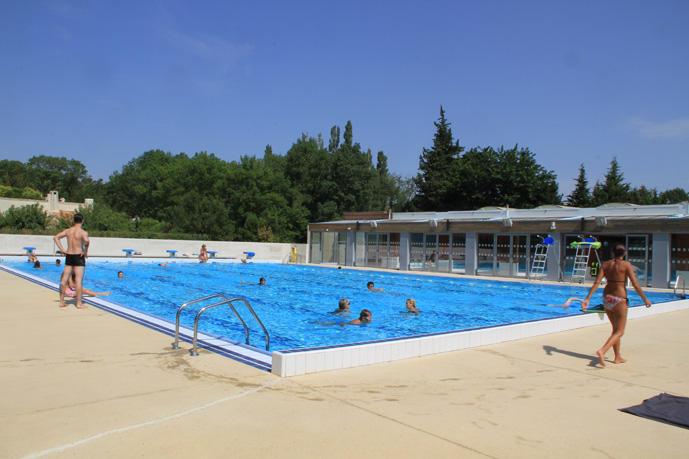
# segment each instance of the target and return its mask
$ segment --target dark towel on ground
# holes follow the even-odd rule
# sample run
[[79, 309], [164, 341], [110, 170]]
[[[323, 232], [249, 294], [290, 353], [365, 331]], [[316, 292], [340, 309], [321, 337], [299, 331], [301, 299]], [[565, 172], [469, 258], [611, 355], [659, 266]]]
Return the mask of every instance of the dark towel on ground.
[[639, 416], [686, 428], [689, 428], [689, 398], [671, 395], [666, 393], [663, 393], [649, 399], [645, 400], [642, 404], [620, 409], [622, 411], [630, 413]]

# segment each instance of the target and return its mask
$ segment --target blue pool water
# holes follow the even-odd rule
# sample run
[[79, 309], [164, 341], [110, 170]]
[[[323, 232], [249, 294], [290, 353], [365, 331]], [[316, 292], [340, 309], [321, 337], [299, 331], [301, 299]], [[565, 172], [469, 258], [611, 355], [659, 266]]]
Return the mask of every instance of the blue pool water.
[[[545, 306], [549, 304], [561, 304], [569, 297], [584, 297], [588, 289], [580, 287], [446, 277], [274, 264], [211, 263], [207, 264], [173, 262], [162, 268], [155, 262], [96, 261], [90, 258], [86, 271], [84, 286], [95, 291], [112, 291], [109, 300], [174, 322], [177, 308], [185, 302], [215, 293], [245, 298], [254, 308], [271, 335], [271, 351], [358, 342], [502, 324], [561, 316], [578, 313], [578, 303], [568, 310]], [[244, 338], [244, 328], [226, 307], [218, 307], [205, 312], [199, 324], [199, 330], [242, 342]], [[46, 258], [43, 270], [36, 270], [26, 261], [3, 261], [6, 265], [57, 283], [63, 268], [52, 264]], [[264, 334], [249, 313], [242, 314], [251, 330], [251, 344], [260, 348], [264, 346]], [[338, 326], [357, 317], [362, 307], [373, 311], [373, 322], [363, 326]], [[352, 313], [348, 317], [330, 314], [343, 296], [350, 299]], [[192, 328], [195, 314], [203, 305], [190, 305], [182, 314], [181, 323]], [[418, 316], [404, 313], [406, 298], [414, 298], [421, 312]], [[646, 294], [653, 303], [673, 300], [672, 294], [651, 292]], [[366, 291], [366, 283], [369, 279], [388, 293]], [[634, 292], [629, 291], [630, 305], [639, 305], [643, 302]], [[260, 276], [267, 279], [267, 286], [257, 286]], [[600, 289], [592, 304], [600, 302], [602, 293]], [[118, 279], [116, 273], [123, 270], [127, 278]], [[235, 303], [241, 314], [244, 305]]]

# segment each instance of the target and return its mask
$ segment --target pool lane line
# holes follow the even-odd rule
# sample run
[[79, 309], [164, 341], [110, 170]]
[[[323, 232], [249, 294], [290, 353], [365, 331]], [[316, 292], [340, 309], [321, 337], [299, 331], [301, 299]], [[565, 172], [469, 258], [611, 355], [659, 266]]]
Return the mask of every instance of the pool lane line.
[[140, 423], [105, 431], [77, 441], [25, 455], [22, 459], [31, 459], [40, 457], [51, 454], [59, 453], [114, 434], [126, 432], [181, 418], [226, 402], [242, 398], [272, 386], [281, 381], [283, 379], [275, 377], [274, 380], [260, 386], [241, 393], [226, 397], [177, 413], [163, 417]]

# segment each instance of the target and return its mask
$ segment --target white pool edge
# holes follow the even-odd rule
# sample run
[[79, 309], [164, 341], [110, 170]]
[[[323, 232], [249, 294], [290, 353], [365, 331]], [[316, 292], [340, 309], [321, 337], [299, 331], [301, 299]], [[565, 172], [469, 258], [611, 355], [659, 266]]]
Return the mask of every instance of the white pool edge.
[[[382, 363], [495, 344], [597, 325], [608, 322], [604, 314], [591, 313], [499, 326], [391, 340], [383, 340], [372, 343], [339, 346], [299, 351], [273, 351], [272, 356], [272, 373], [282, 377], [288, 377], [320, 372]], [[639, 306], [629, 308], [628, 319], [636, 319], [673, 311], [689, 309], [689, 299], [679, 300], [655, 304], [650, 308]]]
[[[312, 349], [276, 351], [268, 352], [256, 347], [243, 345], [233, 341], [199, 333], [198, 338], [199, 348], [203, 348], [282, 377], [287, 377], [394, 361], [483, 346], [598, 325], [607, 321], [604, 314], [590, 313], [474, 329], [435, 333], [422, 336], [387, 339], [366, 343], [329, 346]], [[89, 297], [84, 302], [116, 314], [163, 333], [174, 335], [174, 323], [101, 298]], [[689, 300], [685, 299], [654, 304], [651, 308], [636, 306], [629, 308], [628, 319], [635, 319], [689, 308]], [[57, 284], [8, 266], [1, 266], [0, 269], [57, 291]], [[180, 341], [191, 342], [193, 330], [180, 326]], [[124, 261], [121, 257], [112, 261]]]

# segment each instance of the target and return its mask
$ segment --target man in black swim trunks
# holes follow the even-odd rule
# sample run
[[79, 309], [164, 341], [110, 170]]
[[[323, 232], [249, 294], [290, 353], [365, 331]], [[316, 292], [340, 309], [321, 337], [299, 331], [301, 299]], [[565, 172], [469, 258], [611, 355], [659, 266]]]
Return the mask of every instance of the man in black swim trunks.
[[[82, 299], [83, 289], [82, 285], [88, 248], [90, 243], [87, 232], [82, 229], [83, 217], [79, 212], [74, 215], [74, 225], [54, 236], [55, 243], [61, 252], [65, 254], [65, 264], [60, 283], [60, 308], [65, 307], [64, 300], [65, 293], [68, 281], [74, 271], [74, 281], [76, 288], [76, 307], [80, 309], [85, 308], [82, 304]], [[68, 250], [65, 250], [60, 242], [62, 238], [67, 238], [68, 244]]]

